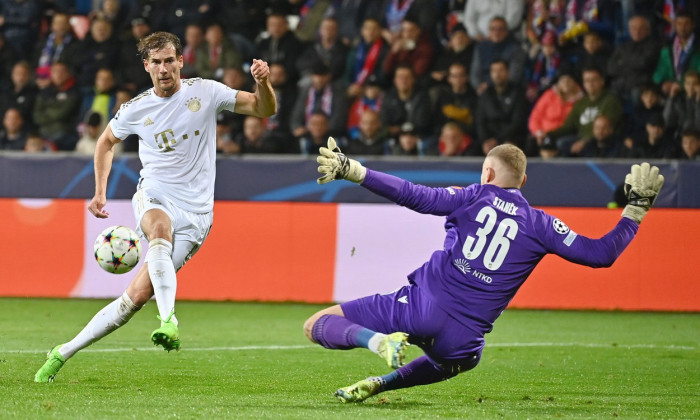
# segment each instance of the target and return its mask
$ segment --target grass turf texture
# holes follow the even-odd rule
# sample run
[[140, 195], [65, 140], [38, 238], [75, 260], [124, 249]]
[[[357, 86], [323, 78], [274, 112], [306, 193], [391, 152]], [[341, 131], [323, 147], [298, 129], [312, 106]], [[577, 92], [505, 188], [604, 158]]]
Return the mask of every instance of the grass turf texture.
[[[700, 314], [535, 311], [507, 310], [489, 335], [481, 363], [476, 369], [439, 384], [387, 392], [359, 404], [341, 404], [331, 396], [337, 388], [388, 370], [381, 359], [366, 350], [330, 351], [308, 344], [301, 331], [303, 321], [322, 306], [293, 304], [178, 302], [182, 351], [168, 354], [149, 345], [150, 332], [158, 325], [155, 303], [148, 304], [126, 326], [70, 359], [52, 384], [33, 384], [33, 376], [51, 347], [72, 337], [107, 301], [94, 300], [0, 299], [0, 418], [296, 418], [300, 419], [365, 418], [549, 418], [700, 418]], [[419, 349], [409, 348], [408, 360], [420, 354]]]

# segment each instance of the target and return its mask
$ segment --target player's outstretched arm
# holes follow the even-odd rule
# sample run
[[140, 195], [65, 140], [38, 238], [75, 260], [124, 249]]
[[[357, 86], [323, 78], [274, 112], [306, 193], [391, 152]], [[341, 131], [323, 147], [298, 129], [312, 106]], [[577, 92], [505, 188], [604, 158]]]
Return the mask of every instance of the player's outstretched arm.
[[333, 137], [329, 137], [327, 143], [327, 147], [320, 147], [319, 152], [320, 153], [316, 160], [319, 165], [317, 172], [325, 174], [316, 180], [320, 184], [324, 184], [339, 179], [345, 179], [359, 184], [362, 183], [366, 175], [366, 169], [358, 161], [349, 158], [342, 153]]
[[639, 225], [653, 204], [664, 182], [664, 176], [660, 174], [657, 166], [650, 166], [648, 162], [644, 162], [640, 165], [636, 164], [631, 166], [631, 172], [626, 175], [624, 189], [628, 202], [623, 211], [622, 216], [634, 221]]
[[121, 142], [112, 132], [109, 123], [98, 140], [96, 146], [94, 158], [95, 178], [95, 194], [88, 206], [88, 210], [97, 218], [107, 218], [110, 214], [105, 211], [107, 182], [111, 168], [114, 154], [113, 148], [114, 144]]

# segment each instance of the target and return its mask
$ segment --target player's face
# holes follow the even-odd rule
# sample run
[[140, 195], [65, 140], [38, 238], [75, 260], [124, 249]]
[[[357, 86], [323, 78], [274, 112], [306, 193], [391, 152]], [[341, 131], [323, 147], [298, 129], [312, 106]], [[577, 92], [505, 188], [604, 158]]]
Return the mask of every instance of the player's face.
[[152, 50], [149, 54], [148, 59], [144, 61], [145, 70], [150, 74], [156, 95], [160, 97], [167, 97], [172, 95], [178, 91], [181, 85], [180, 78], [180, 71], [183, 66], [183, 56], [177, 57], [175, 49], [172, 45], [168, 46], [159, 50]]

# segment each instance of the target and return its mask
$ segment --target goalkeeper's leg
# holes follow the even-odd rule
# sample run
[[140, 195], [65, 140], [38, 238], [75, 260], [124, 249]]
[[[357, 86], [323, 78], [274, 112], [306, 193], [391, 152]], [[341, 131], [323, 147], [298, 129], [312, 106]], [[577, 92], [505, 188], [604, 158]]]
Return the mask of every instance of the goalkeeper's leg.
[[386, 362], [388, 366], [395, 369], [403, 365], [404, 350], [408, 345], [408, 334], [401, 332], [396, 332], [389, 334], [374, 331], [352, 322], [344, 317], [340, 306], [336, 305], [320, 312], [308, 319], [304, 326], [305, 335], [313, 342], [317, 343], [328, 349], [338, 349], [343, 350], [361, 347], [366, 348], [380, 356]]
[[386, 375], [379, 377], [371, 377], [344, 388], [337, 389], [334, 395], [342, 402], [360, 402], [372, 396], [385, 391], [406, 388], [421, 385], [426, 385], [446, 380], [460, 373], [473, 369], [478, 363], [480, 359], [480, 352], [476, 352], [465, 358], [437, 362], [424, 355], [414, 360], [408, 364]]
[[55, 347], [49, 352], [47, 360], [35, 375], [35, 382], [50, 382], [66, 361], [76, 353], [114, 331], [128, 322], [133, 316], [152, 296], [153, 292], [146, 265], [144, 265], [123, 294], [100, 310], [74, 338], [66, 343]]

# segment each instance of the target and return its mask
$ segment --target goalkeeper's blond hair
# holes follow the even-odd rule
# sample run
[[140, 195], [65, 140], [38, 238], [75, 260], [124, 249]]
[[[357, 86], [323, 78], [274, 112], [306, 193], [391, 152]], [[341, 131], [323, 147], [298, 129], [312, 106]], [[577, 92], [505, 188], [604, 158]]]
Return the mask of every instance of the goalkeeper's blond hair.
[[503, 163], [505, 168], [513, 179], [519, 185], [521, 184], [525, 176], [526, 172], [527, 159], [523, 151], [517, 146], [510, 144], [503, 144], [495, 147], [489, 151], [486, 157], [489, 158], [495, 159]]

